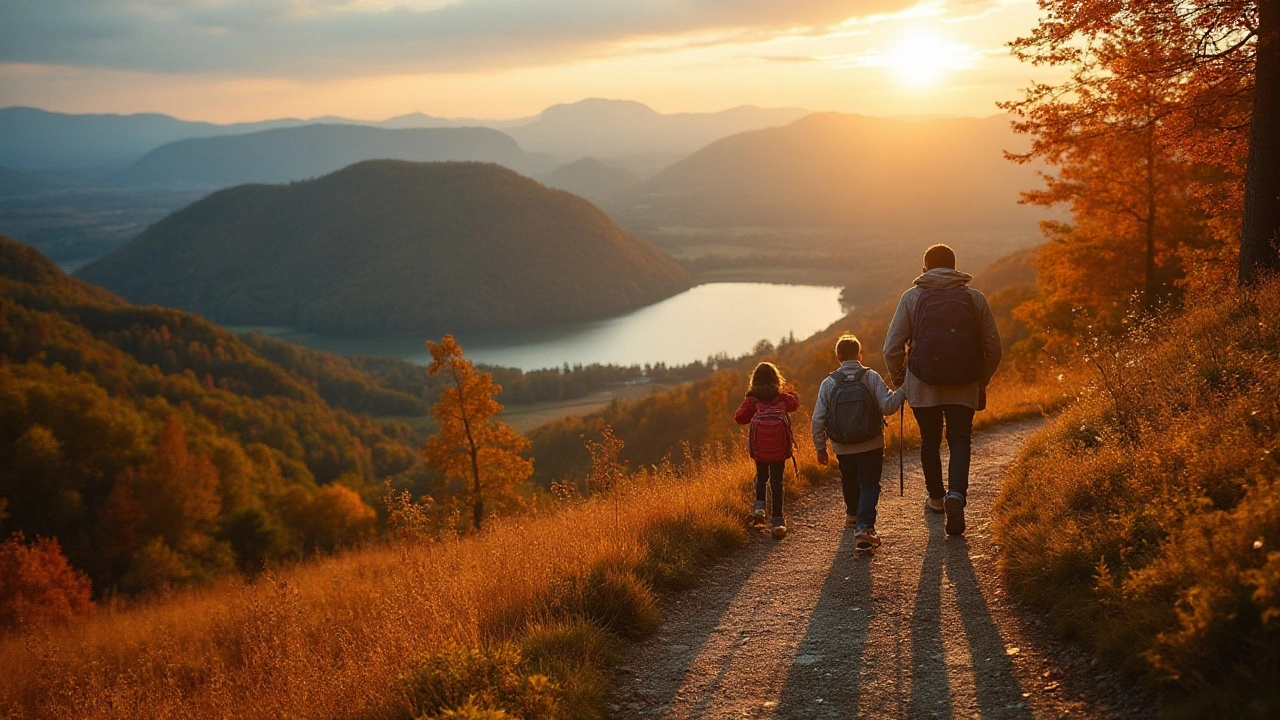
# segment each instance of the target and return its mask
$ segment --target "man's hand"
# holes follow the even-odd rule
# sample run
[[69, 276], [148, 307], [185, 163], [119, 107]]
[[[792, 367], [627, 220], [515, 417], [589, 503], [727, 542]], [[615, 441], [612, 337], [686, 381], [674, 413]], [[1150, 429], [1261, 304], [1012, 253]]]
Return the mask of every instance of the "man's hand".
[[829, 456], [827, 451], [825, 448], [817, 451], [817, 461], [819, 465], [825, 466], [829, 464]]

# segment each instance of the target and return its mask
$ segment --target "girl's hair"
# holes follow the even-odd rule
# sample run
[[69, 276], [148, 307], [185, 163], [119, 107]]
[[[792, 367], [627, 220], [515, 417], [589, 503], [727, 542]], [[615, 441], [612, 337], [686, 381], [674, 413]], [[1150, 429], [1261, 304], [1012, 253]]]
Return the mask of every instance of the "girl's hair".
[[771, 362], [762, 362], [757, 365], [752, 374], [747, 394], [767, 401], [771, 400], [779, 394], [785, 381], [777, 367]]

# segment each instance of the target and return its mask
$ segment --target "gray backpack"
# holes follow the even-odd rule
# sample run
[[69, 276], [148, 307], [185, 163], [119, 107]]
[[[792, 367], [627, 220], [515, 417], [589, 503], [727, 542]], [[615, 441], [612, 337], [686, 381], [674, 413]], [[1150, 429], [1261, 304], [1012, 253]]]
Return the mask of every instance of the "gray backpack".
[[885, 422], [877, 401], [869, 387], [862, 381], [868, 369], [862, 367], [851, 378], [839, 369], [828, 376], [836, 383], [830, 397], [826, 422], [827, 436], [834, 442], [842, 444], [855, 444], [873, 439], [882, 432]]

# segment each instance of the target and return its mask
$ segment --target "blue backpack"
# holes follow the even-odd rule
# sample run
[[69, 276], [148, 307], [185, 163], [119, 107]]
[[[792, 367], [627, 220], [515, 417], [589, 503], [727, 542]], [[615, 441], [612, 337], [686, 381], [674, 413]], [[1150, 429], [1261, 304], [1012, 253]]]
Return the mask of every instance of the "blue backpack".
[[907, 367], [913, 375], [923, 382], [934, 385], [963, 385], [980, 381], [985, 361], [980, 342], [980, 326], [977, 308], [972, 296], [964, 286], [948, 288], [923, 288], [916, 304], [912, 322], [912, 334]]
[[835, 371], [828, 376], [836, 383], [829, 400], [826, 427], [827, 436], [834, 442], [842, 444], [855, 444], [873, 439], [882, 432], [885, 422], [877, 401], [869, 387], [862, 381], [868, 369], [862, 367], [851, 377], [841, 370]]

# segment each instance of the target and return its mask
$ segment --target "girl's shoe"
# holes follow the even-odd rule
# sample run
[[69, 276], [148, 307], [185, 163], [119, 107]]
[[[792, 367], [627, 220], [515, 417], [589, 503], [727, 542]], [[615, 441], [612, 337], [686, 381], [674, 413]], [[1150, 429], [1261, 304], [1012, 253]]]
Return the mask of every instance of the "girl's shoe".
[[874, 549], [880, 546], [882, 541], [880, 537], [873, 527], [864, 526], [857, 529], [854, 534], [855, 544], [855, 548], [859, 550], [869, 550]]
[[773, 524], [771, 532], [772, 537], [779, 539], [785, 537], [787, 530], [782, 517], [775, 517], [772, 522]]
[[936, 499], [927, 497], [925, 501], [925, 508], [930, 511], [941, 514], [945, 511], [944, 501], [942, 497]]
[[848, 529], [855, 529], [858, 527], [856, 515], [846, 515], [846, 520], [845, 527]]
[[761, 500], [756, 500], [752, 515], [752, 520], [759, 524], [763, 524], [766, 517], [765, 502]]

